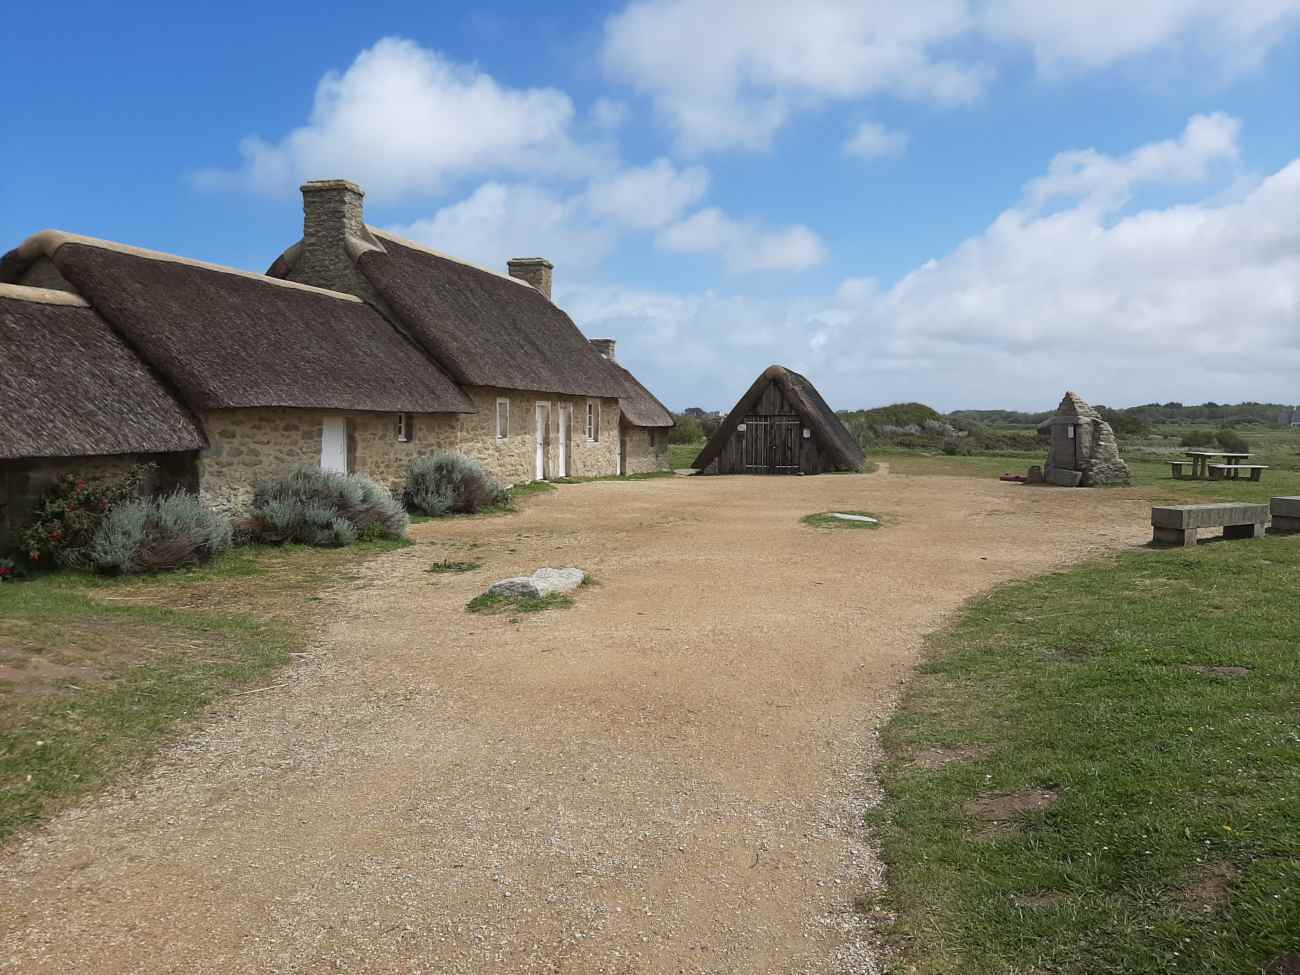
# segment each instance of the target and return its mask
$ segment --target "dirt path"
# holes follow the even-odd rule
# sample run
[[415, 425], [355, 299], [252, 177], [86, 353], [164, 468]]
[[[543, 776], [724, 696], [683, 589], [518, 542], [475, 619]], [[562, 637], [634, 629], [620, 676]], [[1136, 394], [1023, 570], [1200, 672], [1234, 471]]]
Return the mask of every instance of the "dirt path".
[[[1110, 492], [1052, 491], [960, 478], [907, 478], [881, 475], [804, 478], [684, 478], [571, 486], [532, 501], [522, 515], [418, 527], [418, 545], [372, 563], [362, 583], [322, 604], [321, 651], [272, 690], [241, 697], [142, 781], [72, 811], [7, 853], [0, 865], [0, 971], [64, 973], [710, 972], [873, 972], [870, 925], [852, 906], [879, 878], [859, 818], [872, 796], [873, 733], [930, 631], [972, 594], [1095, 551], [1145, 541], [1146, 506]], [[598, 579], [573, 608], [512, 620], [466, 616], [461, 606], [491, 580], [542, 565], [582, 565]], [[798, 523], [802, 514], [847, 508], [878, 512], [889, 524], [879, 531], [816, 531]], [[432, 575], [423, 570], [442, 557], [481, 559], [486, 568], [466, 575]]]

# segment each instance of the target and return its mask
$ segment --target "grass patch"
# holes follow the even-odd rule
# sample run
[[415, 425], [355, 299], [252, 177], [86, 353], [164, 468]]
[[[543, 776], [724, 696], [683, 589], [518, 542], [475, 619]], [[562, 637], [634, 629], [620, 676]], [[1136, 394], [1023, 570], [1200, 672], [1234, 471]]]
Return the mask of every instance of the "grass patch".
[[[848, 509], [844, 509], [834, 512], [824, 512], [807, 515], [801, 519], [802, 523], [820, 529], [876, 529], [880, 527], [880, 519], [878, 515], [870, 512]], [[834, 514], [842, 514], [864, 516], [875, 520], [871, 522], [848, 520], [834, 517]]]
[[525, 498], [558, 490], [554, 484], [547, 481], [536, 480], [514, 485], [508, 490], [512, 500]]
[[[885, 898], [898, 917], [891, 935], [906, 970], [922, 973], [1256, 973], [1295, 944], [1300, 917], [1300, 753], [1297, 736], [1300, 627], [1300, 548], [1294, 539], [1273, 538], [1167, 552], [1135, 552], [1000, 589], [972, 605], [953, 626], [937, 637], [884, 735], [886, 803], [872, 817], [879, 829], [891, 884]], [[934, 753], [959, 756], [949, 763], [918, 760]]]
[[154, 576], [114, 578], [74, 573], [53, 573], [0, 588], [0, 840], [42, 820], [90, 792], [148, 764], [160, 748], [211, 703], [238, 689], [264, 683], [304, 645], [316, 594], [327, 585], [353, 578], [361, 561], [410, 543], [389, 540], [327, 551], [304, 546], [248, 547], [224, 553], [207, 566]]
[[[554, 609], [568, 608], [574, 605], [572, 597], [559, 593], [552, 593], [539, 597], [519, 597], [484, 593], [469, 601], [466, 606], [467, 612], [491, 615], [507, 613], [531, 613]], [[584, 578], [583, 586], [588, 583]]]
[[620, 475], [583, 476], [566, 477], [553, 479], [552, 484], [576, 484], [606, 481], [635, 481], [648, 480], [676, 476], [672, 470], [658, 470], [648, 472]]
[[684, 444], [676, 443], [670, 443], [668, 447], [668, 465], [670, 469], [686, 469], [691, 467], [694, 461], [707, 442], [702, 440], [697, 442]]
[[433, 563], [426, 571], [436, 574], [455, 573], [463, 573], [476, 570], [481, 567], [482, 563], [471, 561], [455, 561], [446, 559]]

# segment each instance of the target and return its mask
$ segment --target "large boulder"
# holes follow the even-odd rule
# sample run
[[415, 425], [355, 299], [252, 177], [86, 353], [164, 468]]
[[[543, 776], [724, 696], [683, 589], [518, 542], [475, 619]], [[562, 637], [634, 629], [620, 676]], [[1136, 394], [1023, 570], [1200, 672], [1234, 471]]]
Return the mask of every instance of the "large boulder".
[[487, 590], [487, 595], [511, 598], [539, 598], [555, 593], [566, 595], [575, 591], [581, 586], [586, 574], [582, 569], [574, 567], [560, 568], [545, 567], [535, 571], [532, 575], [513, 577], [496, 582]]

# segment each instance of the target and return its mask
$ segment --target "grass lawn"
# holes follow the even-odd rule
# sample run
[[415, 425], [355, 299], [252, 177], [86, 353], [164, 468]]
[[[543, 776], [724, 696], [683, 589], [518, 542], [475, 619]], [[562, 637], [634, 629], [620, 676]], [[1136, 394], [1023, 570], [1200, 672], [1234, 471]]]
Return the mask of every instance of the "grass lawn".
[[897, 914], [888, 936], [901, 955], [899, 970], [923, 973], [1260, 973], [1288, 952], [1300, 952], [1300, 651], [1300, 538], [1278, 538], [1204, 545], [1192, 550], [1136, 551], [998, 590], [972, 604], [958, 621], [938, 636], [883, 735], [885, 802], [872, 816], [879, 830], [890, 883], [882, 905]]
[[670, 443], [668, 449], [668, 467], [673, 470], [689, 468], [705, 445], [706, 441], [684, 444], [678, 443]]
[[71, 573], [52, 574], [27, 581], [0, 585], [0, 839], [41, 820], [78, 797], [147, 762], [190, 719], [219, 697], [266, 681], [302, 647], [321, 589], [353, 577], [359, 562], [407, 543], [362, 543], [346, 549], [243, 548], [224, 554], [209, 567], [148, 577], [107, 578]]

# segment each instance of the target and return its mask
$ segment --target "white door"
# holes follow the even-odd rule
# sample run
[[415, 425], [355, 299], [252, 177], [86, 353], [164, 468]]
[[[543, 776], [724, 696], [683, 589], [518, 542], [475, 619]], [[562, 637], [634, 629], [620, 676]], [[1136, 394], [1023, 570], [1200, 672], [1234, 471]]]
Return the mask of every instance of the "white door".
[[547, 471], [546, 467], [549, 442], [549, 408], [547, 403], [536, 403], [535, 439], [536, 443], [536, 480], [545, 480], [547, 476]]
[[561, 404], [559, 408], [559, 476], [563, 478], [569, 476], [569, 448], [571, 436], [572, 404]]
[[323, 418], [321, 450], [321, 470], [347, 474], [347, 449], [346, 418], [328, 416]]

